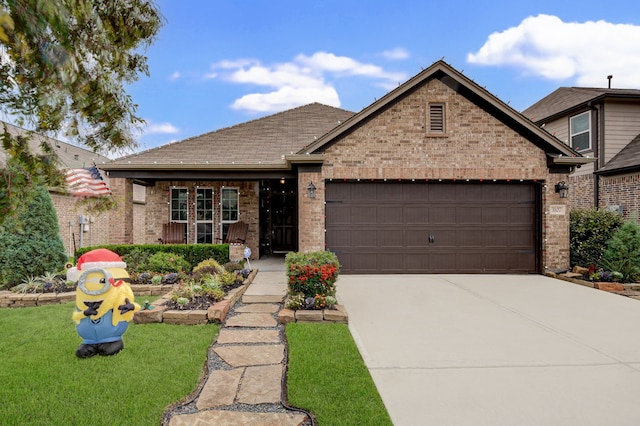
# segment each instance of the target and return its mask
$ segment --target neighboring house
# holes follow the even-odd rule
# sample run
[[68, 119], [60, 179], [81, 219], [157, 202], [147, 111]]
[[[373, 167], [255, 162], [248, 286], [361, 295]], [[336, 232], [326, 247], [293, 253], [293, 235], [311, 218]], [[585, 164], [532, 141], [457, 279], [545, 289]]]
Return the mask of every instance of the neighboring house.
[[603, 208], [619, 212], [627, 219], [637, 214], [640, 208], [640, 90], [628, 89], [561, 87], [525, 110], [523, 114], [539, 125], [582, 154], [597, 159], [592, 163], [577, 169], [568, 179], [571, 205], [578, 208]]
[[[93, 217], [77, 205], [77, 199], [69, 195], [63, 190], [59, 188], [50, 188], [50, 194], [57, 214], [61, 237], [68, 255], [73, 255], [75, 249], [84, 246], [104, 244], [108, 242], [109, 216], [105, 214]], [[53, 147], [58, 156], [61, 169], [78, 169], [89, 167], [94, 161], [102, 163], [109, 160], [108, 158], [79, 147], [54, 139], [25, 130], [7, 123], [0, 122], [0, 132], [4, 131], [3, 125], [7, 125], [7, 129], [13, 136], [23, 136], [27, 138], [32, 152], [40, 152], [40, 146], [43, 141]], [[6, 163], [6, 154], [0, 145], [0, 167], [4, 167]], [[143, 199], [144, 194], [142, 192], [139, 197]]]
[[150, 244], [161, 237], [163, 226], [170, 222], [184, 223], [184, 240], [190, 243], [217, 241], [224, 236], [228, 224], [240, 219], [249, 224], [248, 243], [254, 257], [269, 252], [332, 250], [338, 255], [344, 273], [542, 273], [548, 269], [566, 269], [569, 265], [569, 205], [556, 191], [556, 184], [566, 180], [575, 167], [590, 162], [443, 61], [437, 62], [357, 114], [318, 104], [304, 106], [109, 162], [100, 166], [109, 173], [112, 191], [123, 200], [120, 211], [123, 227], [111, 229], [111, 242], [130, 243], [133, 228], [132, 191], [133, 183], [146, 185], [145, 241]]

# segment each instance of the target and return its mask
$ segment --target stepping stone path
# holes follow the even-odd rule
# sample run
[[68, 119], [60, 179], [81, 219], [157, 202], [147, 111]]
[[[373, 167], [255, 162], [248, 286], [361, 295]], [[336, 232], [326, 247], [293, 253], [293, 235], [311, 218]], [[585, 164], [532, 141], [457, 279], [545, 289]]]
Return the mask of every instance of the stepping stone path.
[[199, 425], [234, 426], [250, 425], [297, 426], [311, 424], [307, 415], [300, 411], [288, 410], [281, 403], [285, 356], [284, 334], [283, 326], [278, 324], [277, 317], [283, 301], [283, 296], [265, 295], [251, 295], [242, 297], [242, 302], [236, 304], [221, 327], [218, 338], [210, 351], [208, 363], [209, 375], [203, 387], [194, 400], [173, 410], [168, 425], [173, 426]]

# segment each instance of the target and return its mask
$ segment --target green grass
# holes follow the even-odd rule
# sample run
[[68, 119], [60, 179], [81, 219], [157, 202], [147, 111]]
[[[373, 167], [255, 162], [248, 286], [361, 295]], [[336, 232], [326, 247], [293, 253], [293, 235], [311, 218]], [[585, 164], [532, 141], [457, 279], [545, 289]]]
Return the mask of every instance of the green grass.
[[286, 326], [286, 334], [289, 346], [288, 401], [290, 405], [308, 410], [315, 415], [319, 425], [393, 425], [346, 324], [291, 323]]
[[[71, 317], [74, 307], [72, 303], [31, 308], [0, 309], [0, 424], [7, 425], [158, 425], [165, 409], [194, 391], [202, 374], [209, 348], [218, 333], [219, 327], [214, 325], [198, 326], [184, 326], [159, 323], [140, 325], [132, 323], [123, 337], [125, 349], [116, 356], [81, 359], [75, 358], [75, 351], [81, 342]], [[152, 297], [143, 297], [135, 299], [140, 303]]]

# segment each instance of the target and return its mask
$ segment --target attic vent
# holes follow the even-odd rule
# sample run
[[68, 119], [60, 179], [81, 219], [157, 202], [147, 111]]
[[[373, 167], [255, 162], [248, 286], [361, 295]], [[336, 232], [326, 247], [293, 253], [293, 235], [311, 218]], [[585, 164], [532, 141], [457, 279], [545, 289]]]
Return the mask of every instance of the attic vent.
[[429, 105], [429, 133], [438, 133], [442, 134], [445, 133], [445, 105], [441, 103], [434, 103]]

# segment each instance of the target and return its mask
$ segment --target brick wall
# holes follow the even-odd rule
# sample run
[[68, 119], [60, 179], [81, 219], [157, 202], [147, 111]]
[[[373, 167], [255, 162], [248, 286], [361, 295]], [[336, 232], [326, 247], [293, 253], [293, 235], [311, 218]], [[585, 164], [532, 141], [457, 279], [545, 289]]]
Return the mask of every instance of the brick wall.
[[[65, 247], [65, 251], [67, 255], [71, 256], [77, 248], [95, 245], [106, 244], [109, 239], [109, 226], [108, 213], [104, 213], [96, 216], [92, 216], [78, 205], [75, 197], [54, 193], [50, 193], [55, 210], [56, 210], [60, 232], [59, 233]], [[84, 227], [84, 232], [81, 232], [81, 228], [79, 222], [79, 215], [86, 215], [89, 219], [89, 225]]]
[[[568, 181], [568, 175], [548, 173], [544, 152], [486, 112], [436, 79], [428, 82], [345, 135], [325, 150], [325, 162], [320, 176], [304, 174], [299, 175], [300, 207], [300, 251], [324, 249], [324, 227], [311, 215], [317, 215], [324, 205], [324, 179], [376, 179], [515, 180], [534, 181], [541, 184], [542, 215], [543, 267], [554, 269], [569, 267], [569, 214], [568, 199], [560, 199], [554, 189], [555, 183], [563, 180]], [[443, 102], [446, 106], [446, 133], [442, 135], [431, 135], [426, 131], [428, 102]], [[319, 188], [317, 200], [307, 200], [303, 195], [309, 179]], [[565, 215], [547, 215], [550, 204], [566, 206]]]
[[610, 206], [622, 206], [622, 214], [625, 219], [634, 219], [639, 220], [638, 215], [640, 208], [640, 174], [632, 174], [628, 175], [611, 177], [601, 176], [599, 182], [600, 208], [606, 208]]
[[133, 183], [131, 179], [115, 178], [110, 178], [110, 188], [112, 192], [112, 196], [117, 203], [117, 209], [109, 211], [109, 244], [133, 244]]
[[567, 181], [569, 188], [569, 198], [572, 207], [580, 209], [588, 209], [594, 207], [594, 174], [589, 174], [587, 175], [571, 175]]
[[189, 192], [189, 211], [187, 227], [188, 231], [188, 243], [194, 243], [196, 238], [195, 225], [195, 211], [194, 207], [196, 188], [212, 188], [214, 196], [214, 242], [220, 242], [221, 236], [221, 225], [220, 199], [222, 187], [239, 188], [239, 198], [240, 220], [249, 224], [247, 239], [247, 244], [252, 252], [252, 259], [256, 259], [259, 254], [259, 185], [257, 181], [217, 181], [213, 182], [201, 181], [191, 181], [187, 182], [175, 181], [157, 182], [155, 186], [146, 188], [144, 228], [143, 238], [145, 243], [150, 244], [157, 243], [162, 234], [162, 225], [169, 222], [169, 206], [170, 188], [175, 187], [187, 188]]

